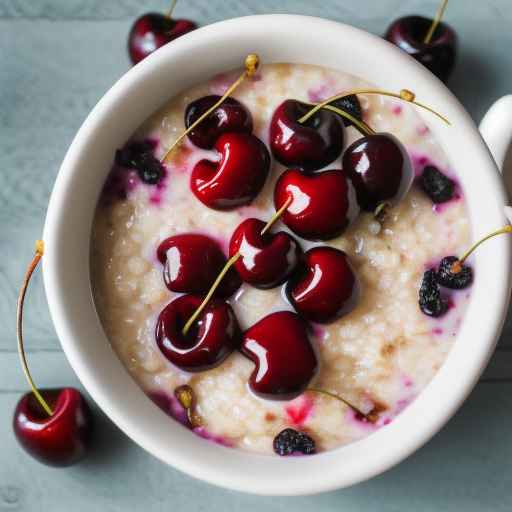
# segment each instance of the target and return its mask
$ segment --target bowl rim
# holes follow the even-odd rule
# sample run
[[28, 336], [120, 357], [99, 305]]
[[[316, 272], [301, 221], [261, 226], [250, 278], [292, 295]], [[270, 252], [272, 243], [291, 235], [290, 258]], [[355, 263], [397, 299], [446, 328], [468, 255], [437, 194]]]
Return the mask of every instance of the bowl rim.
[[[463, 182], [473, 231], [480, 235], [506, 222], [503, 213], [506, 197], [499, 173], [473, 121], [451, 92], [437, 79], [405, 53], [378, 37], [348, 25], [310, 16], [274, 14], [237, 18], [202, 27], [165, 46], [131, 69], [104, 95], [81, 126], [62, 163], [50, 199], [43, 234], [46, 250], [43, 260], [44, 283], [51, 316], [64, 352], [82, 384], [102, 410], [135, 442], [163, 461], [194, 477], [235, 490], [268, 495], [289, 495], [312, 494], [348, 486], [367, 479], [392, 467], [423, 445], [449, 420], [475, 385], [493, 351], [507, 311], [510, 288], [511, 245], [506, 237], [495, 239], [482, 247], [475, 257], [476, 272], [472, 296], [460, 333], [444, 364], [427, 387], [392, 423], [360, 441], [310, 457], [283, 459], [234, 450], [206, 443], [171, 421], [146, 398], [112, 351], [99, 321], [92, 297], [89, 273], [89, 241], [95, 202], [89, 201], [99, 190], [108, 169], [96, 170], [148, 115], [171, 96], [172, 87], [179, 90], [217, 72], [238, 67], [247, 53], [258, 52], [264, 62], [312, 63], [344, 70], [384, 87], [399, 91], [405, 84], [425, 103], [434, 105], [450, 119], [452, 127], [443, 126], [420, 111], [427, 125], [435, 134]], [[471, 178], [460, 172], [465, 168], [476, 169]], [[311, 38], [309, 34], [322, 34], [322, 38]], [[176, 67], [181, 74], [171, 74]]]

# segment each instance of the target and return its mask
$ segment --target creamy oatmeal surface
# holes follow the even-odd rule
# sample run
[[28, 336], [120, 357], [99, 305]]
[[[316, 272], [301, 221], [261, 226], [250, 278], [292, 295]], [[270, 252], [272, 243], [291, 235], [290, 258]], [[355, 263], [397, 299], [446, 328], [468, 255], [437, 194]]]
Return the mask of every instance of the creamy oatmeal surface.
[[[393, 420], [425, 387], [442, 364], [453, 343], [470, 294], [465, 291], [452, 293], [450, 311], [438, 321], [424, 316], [418, 308], [418, 289], [424, 269], [449, 254], [459, 254], [469, 243], [470, 228], [461, 191], [456, 199], [437, 208], [415, 184], [404, 201], [392, 210], [382, 226], [364, 212], [344, 234], [326, 244], [347, 251], [361, 282], [361, 298], [355, 310], [335, 323], [316, 327], [312, 341], [318, 354], [320, 370], [312, 385], [344, 396], [366, 412], [375, 406], [382, 412], [376, 425], [361, 421], [349, 408], [326, 396], [308, 393], [290, 402], [271, 402], [254, 397], [246, 384], [255, 364], [237, 352], [232, 354], [217, 369], [189, 375], [170, 365], [157, 349], [154, 332], [157, 315], [177, 295], [167, 290], [162, 277], [162, 266], [155, 257], [159, 242], [172, 235], [193, 232], [207, 233], [219, 241], [225, 250], [233, 230], [248, 216], [268, 220], [274, 212], [272, 197], [274, 183], [284, 168], [274, 162], [266, 186], [251, 206], [228, 212], [215, 211], [202, 204], [190, 191], [189, 180], [194, 163], [206, 156], [212, 158], [213, 152], [199, 150], [186, 140], [174, 154], [167, 167], [168, 173], [159, 187], [144, 185], [133, 173], [127, 181], [127, 199], [100, 198], [93, 226], [91, 263], [93, 287], [97, 310], [110, 342], [128, 371], [155, 402], [179, 421], [184, 416], [172, 393], [179, 384], [189, 383], [197, 395], [197, 410], [205, 424], [196, 433], [224, 444], [258, 452], [271, 453], [273, 437], [288, 425], [312, 434], [320, 451], [358, 440]], [[342, 91], [369, 85], [354, 77], [315, 66], [278, 64], [262, 66], [255, 80], [245, 82], [233, 95], [252, 112], [255, 134], [268, 144], [268, 128], [273, 111], [284, 99], [291, 98], [315, 102]], [[407, 148], [418, 173], [429, 162], [454, 178], [447, 159], [414, 108], [391, 98], [360, 95], [365, 121], [377, 131], [393, 132]], [[174, 98], [139, 129], [133, 139], [151, 138], [158, 142], [156, 154], [160, 157], [184, 129], [183, 118], [187, 103], [206, 94], [222, 94], [239, 73], [221, 75]], [[281, 287], [262, 291], [245, 284], [230, 300], [243, 330], [273, 311], [291, 308], [282, 298]], [[360, 136], [353, 128], [347, 129], [348, 143]], [[328, 168], [341, 168], [340, 158]], [[315, 244], [301, 240], [305, 249]]]

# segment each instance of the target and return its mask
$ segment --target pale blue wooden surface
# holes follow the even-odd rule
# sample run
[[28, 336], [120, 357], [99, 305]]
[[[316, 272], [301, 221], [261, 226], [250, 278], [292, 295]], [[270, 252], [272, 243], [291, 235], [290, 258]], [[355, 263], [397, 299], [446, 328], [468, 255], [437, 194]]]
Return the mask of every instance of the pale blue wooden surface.
[[[229, 492], [195, 481], [156, 461], [132, 443], [99, 413], [97, 448], [88, 461], [73, 469], [55, 470], [39, 465], [20, 451], [11, 432], [10, 421], [15, 402], [26, 387], [16, 360], [14, 329], [15, 298], [25, 262], [31, 254], [34, 239], [40, 237], [47, 201], [60, 162], [76, 130], [97, 100], [129, 66], [125, 51], [126, 35], [132, 19], [145, 10], [165, 10], [166, 1], [107, 0], [0, 0], [0, 250], [0, 435], [0, 512], [7, 511], [169, 511], [281, 511], [285, 510], [415, 512], [440, 511], [512, 511], [512, 427], [512, 317], [508, 321], [497, 352], [483, 379], [460, 412], [439, 435], [410, 459], [384, 475], [350, 489], [313, 497], [269, 499]], [[461, 56], [451, 87], [478, 121], [492, 101], [501, 95], [512, 92], [512, 12], [510, 0], [451, 0], [446, 17], [456, 28], [461, 38]], [[320, 3], [307, 0], [181, 0], [176, 14], [196, 20], [201, 25], [231, 17], [256, 13], [284, 12], [316, 15], [347, 22], [380, 34], [394, 16], [415, 12], [426, 14], [436, 11], [437, 0], [325, 0]], [[37, 275], [28, 300], [26, 336], [33, 373], [42, 386], [76, 384], [76, 380], [59, 347], [46, 307], [41, 280]]]

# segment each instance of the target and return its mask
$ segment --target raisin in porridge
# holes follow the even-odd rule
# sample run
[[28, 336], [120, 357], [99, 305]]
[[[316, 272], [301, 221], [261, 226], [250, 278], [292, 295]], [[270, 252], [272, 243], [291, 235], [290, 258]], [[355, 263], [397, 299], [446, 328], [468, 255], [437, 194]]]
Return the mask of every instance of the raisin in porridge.
[[[385, 216], [376, 218], [370, 208], [353, 208], [352, 202], [362, 202], [350, 179], [340, 193], [346, 193], [345, 223], [336, 218], [338, 205], [326, 200], [318, 208], [326, 231], [315, 237], [316, 211], [307, 227], [294, 212], [296, 197], [271, 230], [288, 232], [309, 257], [310, 266], [323, 265], [331, 256], [338, 261], [328, 284], [345, 282], [345, 275], [356, 276], [348, 288], [357, 288], [357, 296], [348, 307], [325, 313], [316, 309], [319, 300], [301, 301], [310, 291], [311, 283], [291, 297], [271, 275], [262, 287], [251, 285], [250, 268], [231, 279], [237, 282], [216, 301], [230, 304], [219, 322], [238, 322], [216, 364], [188, 371], [195, 363], [172, 364], [156, 338], [157, 324], [165, 307], [189, 290], [167, 285], [179, 281], [172, 268], [163, 265], [172, 252], [156, 253], [161, 243], [170, 237], [183, 234], [207, 235], [222, 249], [220, 268], [230, 256], [230, 239], [244, 219], [261, 219], [259, 231], [285, 202], [279, 200], [280, 178], [306, 190], [312, 175], [295, 169], [301, 165], [282, 165], [279, 161], [297, 156], [270, 146], [271, 121], [278, 107], [288, 98], [315, 104], [339, 92], [368, 87], [362, 80], [341, 72], [310, 65], [271, 64], [261, 66], [253, 78], [242, 83], [232, 95], [251, 113], [253, 125], [235, 118], [241, 137], [253, 137], [241, 179], [248, 179], [268, 164], [269, 169], [251, 183], [255, 196], [237, 206], [229, 191], [219, 199], [216, 191], [203, 188], [207, 168], [218, 164], [221, 139], [234, 153], [243, 141], [218, 132], [213, 149], [200, 148], [186, 136], [160, 168], [152, 155], [159, 160], [184, 130], [184, 113], [190, 103], [207, 95], [222, 95], [241, 72], [225, 73], [180, 94], [149, 118], [117, 156], [98, 203], [92, 233], [91, 272], [96, 307], [106, 333], [120, 360], [149, 397], [170, 416], [203, 437], [225, 445], [261, 453], [274, 453], [276, 436], [287, 427], [308, 434], [320, 452], [344, 445], [385, 427], [416, 398], [437, 372], [452, 347], [470, 296], [469, 291], [433, 286], [436, 303], [419, 306], [418, 293], [426, 270], [437, 266], [444, 256], [463, 253], [470, 241], [470, 229], [464, 197], [445, 154], [416, 111], [417, 107], [395, 98], [358, 93], [363, 121], [378, 133], [391, 133], [407, 149], [416, 179], [403, 199], [385, 208]], [[281, 362], [289, 356], [289, 366], [310, 374], [296, 393], [286, 391], [272, 399], [273, 375], [265, 383], [265, 392], [258, 393], [254, 350], [251, 356], [251, 343], [266, 335], [257, 323], [271, 313], [295, 310], [308, 324], [296, 336], [301, 338], [300, 357], [314, 359], [307, 367], [295, 356], [295, 335], [283, 325], [268, 343], [280, 344], [277, 364], [265, 370], [279, 372]], [[347, 160], [327, 147], [312, 159], [332, 158], [321, 169], [340, 170]], [[176, 389], [193, 390], [194, 412], [186, 411], [176, 396]], [[338, 121], [344, 135], [343, 150], [362, 136], [359, 131]], [[332, 193], [339, 184], [326, 178], [310, 194]], [[428, 195], [425, 190], [439, 179], [450, 186], [445, 198], [439, 189]], [[350, 265], [339, 261], [340, 252], [314, 253], [321, 246], [342, 250]], [[307, 390], [312, 388], [327, 391], [347, 400], [353, 408], [326, 394]], [[288, 267], [286, 279], [301, 288], [300, 279]], [[300, 250], [291, 244], [286, 257], [301, 259]], [[197, 279], [210, 270], [198, 264], [192, 271]], [[192, 192], [193, 170], [200, 175]], [[238, 273], [238, 262], [229, 272]], [[334, 112], [321, 111], [340, 120]], [[251, 339], [242, 338], [251, 329]]]

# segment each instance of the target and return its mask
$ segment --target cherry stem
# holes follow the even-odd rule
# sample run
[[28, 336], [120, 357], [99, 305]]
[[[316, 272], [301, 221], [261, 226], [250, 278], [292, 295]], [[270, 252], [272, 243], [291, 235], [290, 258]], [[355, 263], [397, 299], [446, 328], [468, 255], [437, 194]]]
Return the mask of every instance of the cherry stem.
[[33, 393], [43, 409], [49, 416], [53, 416], [53, 411], [36, 387], [30, 373], [24, 348], [23, 333], [23, 313], [25, 297], [29, 284], [30, 280], [42, 257], [44, 252], [44, 242], [41, 240], [37, 240], [35, 246], [35, 254], [26, 271], [19, 294], [17, 304], [17, 321], [16, 330], [19, 356], [24, 373], [30, 387]]
[[423, 41], [425, 44], [429, 44], [443, 16], [447, 6], [449, 0], [443, 0], [439, 7], [435, 17]]
[[173, 0], [170, 7], [167, 12], [166, 15], [167, 18], [171, 18], [172, 14], [177, 3], [177, 0]]
[[484, 237], [478, 241], [469, 249], [468, 249], [458, 261], [461, 266], [467, 258], [472, 254], [474, 250], [484, 242], [489, 239], [498, 235], [503, 234], [512, 233], [512, 225], [508, 225], [504, 227], [492, 232]]
[[388, 203], [384, 201], [378, 204], [374, 211], [374, 218], [380, 221], [382, 221], [385, 219], [387, 211], [390, 207], [389, 203]]
[[298, 120], [299, 123], [303, 123], [316, 113], [316, 112], [332, 102], [349, 96], [360, 94], [374, 94], [396, 98], [413, 104], [428, 111], [436, 116], [448, 125], [452, 124], [445, 117], [426, 105], [419, 102], [415, 101], [415, 95], [411, 90], [403, 89], [398, 93], [394, 93], [382, 90], [374, 89], [355, 89], [344, 93], [335, 95], [317, 104], [308, 112]]
[[[205, 297], [199, 306], [188, 320], [185, 325], [182, 331], [183, 335], [186, 336], [190, 328], [207, 305], [229, 269], [234, 265], [241, 255], [239, 251], [228, 260], [219, 274]], [[286, 201], [272, 217], [267, 223], [261, 231], [261, 235], [264, 235], [275, 223], [281, 216], [290, 204], [293, 198], [290, 195]]]
[[306, 391], [322, 394], [328, 396], [337, 400], [341, 402], [366, 419], [372, 423], [374, 423], [377, 418], [373, 415], [371, 410], [368, 414], [363, 413], [360, 409], [344, 398], [332, 392], [325, 390], [317, 388], [307, 388]]
[[186, 336], [190, 328], [197, 318], [201, 313], [207, 305], [222, 280], [233, 264], [234, 265], [240, 256], [240, 253], [237, 253], [228, 260], [223, 268], [212, 285], [210, 289], [205, 297], [202, 302], [189, 319], [186, 323], [182, 331], [184, 336]]
[[161, 159], [161, 163], [165, 163], [166, 159], [178, 144], [182, 141], [185, 136], [189, 133], [226, 100], [241, 83], [247, 78], [253, 77], [259, 65], [259, 58], [257, 54], [249, 54], [246, 58], [244, 63], [245, 67], [244, 71], [235, 82], [231, 85], [220, 99], [206, 111], [182, 133], [165, 153]]
[[271, 229], [272, 227], [282, 215], [287, 208], [291, 203], [293, 199], [290, 195], [287, 200], [285, 202], [267, 223], [261, 232], [261, 235], [263, 235]]
[[[348, 120], [364, 135], [370, 135], [375, 134], [375, 131], [366, 123], [362, 120], [357, 119], [356, 117], [345, 111], [331, 105], [324, 105], [323, 109], [331, 111], [343, 117]], [[310, 103], [306, 104], [313, 106], [316, 104]]]

